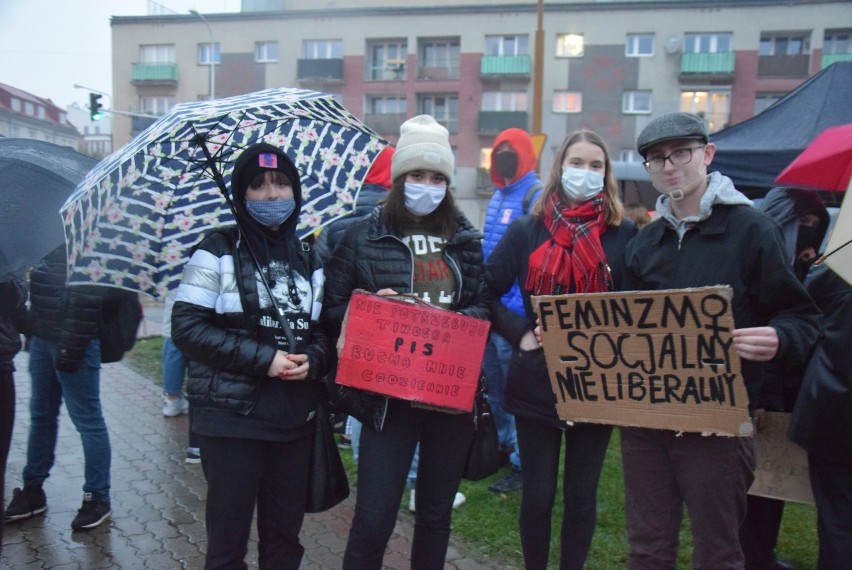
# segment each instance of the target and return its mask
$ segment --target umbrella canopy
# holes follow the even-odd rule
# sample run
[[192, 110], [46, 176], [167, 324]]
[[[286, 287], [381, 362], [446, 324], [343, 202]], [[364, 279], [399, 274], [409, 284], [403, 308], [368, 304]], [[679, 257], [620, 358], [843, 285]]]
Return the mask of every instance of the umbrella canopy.
[[229, 182], [234, 163], [245, 148], [262, 141], [284, 150], [300, 171], [303, 201], [297, 233], [302, 237], [354, 210], [354, 201], [372, 161], [388, 143], [353, 116], [329, 94], [300, 89], [278, 88], [218, 100], [179, 104], [111, 156], [96, 165], [62, 209], [69, 252], [69, 283], [101, 283], [134, 290], [159, 298], [178, 285], [190, 249], [211, 229], [234, 221], [229, 194]]
[[846, 125], [825, 129], [775, 180], [781, 184], [803, 186], [825, 190], [846, 193], [828, 243], [825, 255], [816, 262], [823, 262], [852, 285], [852, 215], [852, 206], [848, 191], [852, 186], [852, 123]]
[[64, 230], [59, 216], [60, 208], [88, 171], [97, 163], [95, 159], [67, 147], [32, 139], [0, 138], [0, 281], [4, 281], [16, 275], [22, 275], [25, 270], [64, 242]]

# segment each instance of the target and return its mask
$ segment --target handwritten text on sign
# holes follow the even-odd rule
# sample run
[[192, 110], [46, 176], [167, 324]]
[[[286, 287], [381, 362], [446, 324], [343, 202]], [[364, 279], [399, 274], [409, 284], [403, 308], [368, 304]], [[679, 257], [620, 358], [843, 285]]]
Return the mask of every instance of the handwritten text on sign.
[[560, 418], [568, 420], [746, 436], [752, 432], [747, 410], [748, 399], [740, 372], [740, 362], [732, 342], [731, 288], [722, 286], [693, 289], [533, 297], [540, 322], [544, 351]]
[[351, 297], [343, 334], [338, 344], [339, 360], [336, 382], [342, 384], [394, 397], [438, 406], [470, 411], [478, 382], [485, 343], [488, 336], [489, 322], [438, 308], [356, 291]]

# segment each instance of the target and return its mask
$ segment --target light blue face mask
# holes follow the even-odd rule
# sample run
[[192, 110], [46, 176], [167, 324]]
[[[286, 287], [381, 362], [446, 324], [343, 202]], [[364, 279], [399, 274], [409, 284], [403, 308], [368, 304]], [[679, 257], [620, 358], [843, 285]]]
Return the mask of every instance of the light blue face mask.
[[246, 207], [247, 211], [252, 218], [262, 225], [268, 228], [274, 228], [281, 225], [288, 219], [295, 209], [296, 204], [295, 199], [281, 199], [279, 200], [246, 200]]
[[563, 172], [561, 177], [561, 181], [564, 193], [572, 202], [583, 203], [593, 198], [603, 190], [604, 178], [602, 174], [588, 169], [583, 169], [571, 167], [563, 167]]

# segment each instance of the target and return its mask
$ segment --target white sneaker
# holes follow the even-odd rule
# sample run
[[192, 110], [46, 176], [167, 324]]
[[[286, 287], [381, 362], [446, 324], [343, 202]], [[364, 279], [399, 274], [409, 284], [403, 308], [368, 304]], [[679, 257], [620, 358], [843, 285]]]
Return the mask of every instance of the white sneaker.
[[411, 488], [410, 494], [409, 503], [408, 507], [410, 512], [415, 512], [415, 490]]
[[453, 503], [453, 509], [456, 509], [461, 506], [466, 502], [466, 498], [465, 495], [458, 491], [455, 495]]
[[182, 396], [176, 399], [171, 399], [164, 396], [164, 406], [162, 410], [163, 415], [167, 417], [172, 417], [188, 413], [189, 409], [189, 402]]

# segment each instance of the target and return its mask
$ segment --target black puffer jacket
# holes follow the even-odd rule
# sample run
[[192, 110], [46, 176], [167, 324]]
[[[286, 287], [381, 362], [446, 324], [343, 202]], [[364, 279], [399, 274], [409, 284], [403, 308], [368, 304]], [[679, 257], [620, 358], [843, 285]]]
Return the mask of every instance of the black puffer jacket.
[[[191, 261], [185, 274], [172, 315], [172, 340], [189, 359], [188, 398], [198, 410], [196, 420], [201, 421], [207, 416], [209, 427], [217, 417], [223, 431], [229, 431], [224, 424], [229, 415], [210, 414], [207, 410], [231, 412], [247, 416], [256, 411], [261, 390], [277, 390], [281, 385], [286, 392], [274, 405], [278, 407], [273, 418], [260, 418], [261, 423], [271, 419], [276, 426], [273, 430], [278, 435], [268, 434], [271, 440], [290, 429], [303, 428], [315, 410], [319, 393], [316, 380], [325, 374], [329, 348], [326, 337], [316, 328], [306, 333], [307, 341], [290, 352], [307, 354], [310, 365], [309, 379], [303, 382], [286, 382], [266, 377], [277, 347], [257, 341], [257, 324], [260, 320], [260, 304], [254, 265], [244, 248], [237, 249], [238, 229], [234, 226], [213, 232], [198, 246], [219, 269], [228, 272], [226, 265], [232, 258], [237, 291], [228, 288], [235, 285], [216, 271], [211, 271], [206, 279], [195, 270]], [[190, 296], [182, 291], [187, 285], [211, 287], [203, 294], [218, 296], [217, 307], [213, 308], [185, 300]], [[308, 271], [307, 280], [319, 266], [316, 257], [305, 244], [298, 254]], [[262, 434], [228, 432], [233, 436], [266, 439]], [[233, 305], [223, 306], [229, 302], [222, 299], [231, 294]]]
[[105, 292], [102, 287], [92, 286], [66, 286], [66, 270], [67, 266], [64, 244], [49, 254], [36, 265], [31, 274], [30, 281], [31, 306], [30, 315], [30, 326], [32, 334], [48, 341], [58, 344], [59, 350], [55, 366], [59, 371], [73, 372], [79, 369], [90, 341], [99, 336], [101, 311]]
[[388, 189], [375, 184], [364, 184], [359, 192], [354, 212], [349, 215], [330, 224], [324, 228], [315, 242], [314, 247], [323, 263], [327, 262], [345, 230], [353, 223], [371, 213], [387, 195]]
[[[374, 292], [388, 288], [403, 294], [413, 291], [413, 264], [412, 253], [399, 236], [388, 229], [381, 219], [382, 207], [378, 207], [369, 215], [352, 224], [344, 233], [332, 257], [326, 265], [326, 281], [323, 320], [328, 326], [330, 334], [335, 338], [340, 334], [341, 324], [352, 293], [356, 288]], [[481, 233], [459, 212], [457, 232], [445, 244], [444, 257], [455, 276], [458, 287], [451, 308], [463, 314], [486, 320], [489, 316], [484, 278]], [[340, 387], [337, 407], [381, 432], [387, 405], [387, 398], [370, 395], [362, 391]]]

